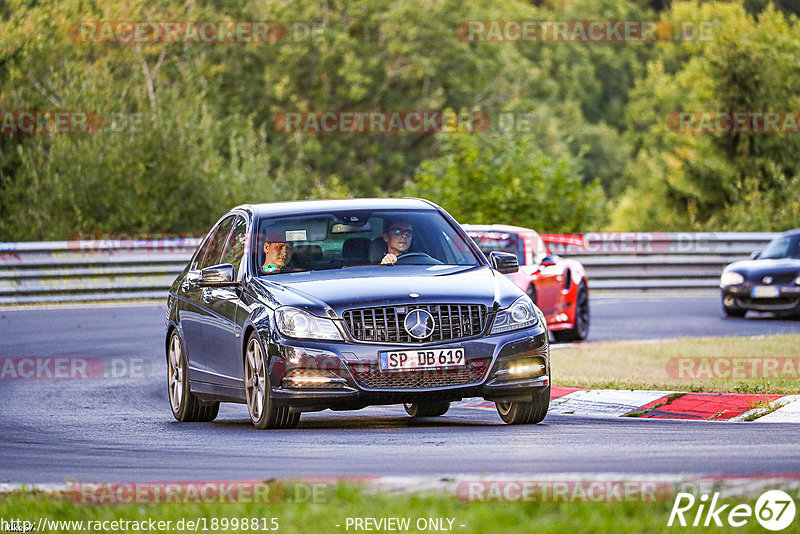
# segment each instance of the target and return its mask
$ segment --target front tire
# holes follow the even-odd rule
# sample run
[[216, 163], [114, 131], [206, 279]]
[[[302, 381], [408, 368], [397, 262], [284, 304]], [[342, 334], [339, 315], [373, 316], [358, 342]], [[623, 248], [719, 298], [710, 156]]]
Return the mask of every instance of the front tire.
[[731, 306], [725, 304], [727, 299], [730, 303], [735, 303], [735, 299], [731, 296], [725, 297], [723, 295], [722, 303], [722, 307], [724, 312], [727, 317], [740, 318], [745, 317], [747, 310], [734, 305], [735, 306]]
[[741, 318], [745, 317], [746, 313], [746, 309], [723, 307], [725, 315], [728, 317], [737, 318]]
[[171, 332], [167, 355], [167, 372], [169, 400], [173, 415], [178, 422], [209, 422], [214, 420], [218, 414], [219, 402], [201, 403], [197, 397], [191, 392], [189, 382], [185, 355], [183, 349], [181, 340], [176, 330]]
[[590, 321], [589, 300], [587, 284], [582, 280], [577, 290], [573, 324], [573, 328], [565, 330], [552, 330], [555, 341], [561, 342], [584, 341], [588, 336]]
[[435, 401], [433, 402], [407, 403], [403, 404], [406, 411], [412, 418], [423, 417], [434, 417], [444, 415], [449, 410], [450, 402], [444, 401]]
[[535, 424], [541, 422], [545, 417], [549, 408], [550, 390], [550, 386], [547, 387], [533, 395], [534, 398], [532, 402], [519, 402], [515, 401], [507, 402], [496, 402], [496, 408], [502, 420], [508, 424]]
[[280, 406], [275, 404], [271, 397], [271, 389], [267, 362], [257, 333], [253, 332], [248, 340], [244, 358], [246, 399], [251, 421], [257, 429], [293, 428], [297, 426], [301, 413], [291, 413], [288, 406]]

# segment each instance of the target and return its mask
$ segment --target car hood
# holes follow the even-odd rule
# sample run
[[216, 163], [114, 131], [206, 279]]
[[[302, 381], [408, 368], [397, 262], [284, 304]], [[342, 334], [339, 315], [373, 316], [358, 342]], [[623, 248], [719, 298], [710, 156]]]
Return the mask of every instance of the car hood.
[[304, 309], [316, 315], [325, 316], [330, 308], [340, 317], [345, 309], [418, 303], [483, 304], [490, 309], [496, 305], [502, 308], [509, 306], [514, 300], [523, 294], [519, 288], [505, 276], [485, 266], [403, 266], [375, 266], [284, 274], [254, 279], [252, 283], [256, 295], [268, 306], [288, 305]]
[[763, 277], [768, 275], [773, 277], [776, 283], [792, 281], [800, 274], [800, 260], [788, 258], [782, 259], [759, 259], [736, 262], [728, 266], [725, 270], [739, 273], [743, 275], [745, 280], [754, 281], [760, 281]]

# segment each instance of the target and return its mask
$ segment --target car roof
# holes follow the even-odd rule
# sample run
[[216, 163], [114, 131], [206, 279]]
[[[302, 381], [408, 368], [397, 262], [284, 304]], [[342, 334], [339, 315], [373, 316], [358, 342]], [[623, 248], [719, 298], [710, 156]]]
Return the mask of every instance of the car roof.
[[242, 205], [233, 209], [242, 209], [250, 211], [260, 217], [264, 217], [316, 213], [325, 213], [342, 210], [374, 210], [378, 209], [391, 210], [416, 209], [436, 210], [437, 206], [431, 202], [422, 199], [412, 198], [359, 198], [357, 199], [313, 200], [308, 200]]
[[779, 236], [792, 236], [799, 235], [800, 233], [800, 228], [796, 229], [788, 230], [779, 234]]
[[467, 231], [495, 231], [511, 233], [529, 233], [538, 234], [536, 231], [531, 229], [517, 226], [497, 224], [493, 225], [477, 225], [463, 224], [462, 227]]

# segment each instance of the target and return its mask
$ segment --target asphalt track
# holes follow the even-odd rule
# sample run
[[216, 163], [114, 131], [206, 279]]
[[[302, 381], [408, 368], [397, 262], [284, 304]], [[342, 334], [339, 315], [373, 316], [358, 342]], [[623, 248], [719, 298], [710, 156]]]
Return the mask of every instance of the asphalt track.
[[[445, 417], [413, 422], [399, 406], [376, 407], [354, 412], [304, 414], [296, 431], [256, 431], [250, 426], [244, 405], [223, 405], [216, 423], [182, 425], [172, 420], [167, 401], [163, 363], [163, 305], [120, 305], [16, 309], [0, 308], [0, 357], [86, 357], [119, 364], [115, 377], [82, 380], [0, 379], [0, 482], [218, 480], [305, 476], [437, 475], [477, 473], [589, 473], [727, 475], [800, 473], [800, 448], [797, 425], [595, 418], [550, 414], [541, 425], [517, 427], [503, 425], [495, 411], [457, 404]], [[594, 298], [592, 306], [593, 322], [590, 340], [659, 338], [702, 335], [764, 335], [800, 332], [800, 321], [760, 317], [736, 320], [722, 318], [718, 296], [684, 297]]]

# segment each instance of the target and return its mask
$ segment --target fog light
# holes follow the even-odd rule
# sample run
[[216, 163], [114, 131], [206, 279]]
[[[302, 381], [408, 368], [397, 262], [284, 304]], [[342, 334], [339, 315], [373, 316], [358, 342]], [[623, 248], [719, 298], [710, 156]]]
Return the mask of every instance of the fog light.
[[282, 387], [296, 389], [336, 389], [343, 388], [346, 384], [346, 380], [342, 378], [330, 371], [318, 370], [314, 371], [305, 369], [297, 369], [288, 372], [281, 382]]
[[535, 379], [546, 375], [547, 367], [545, 359], [541, 357], [531, 357], [529, 358], [518, 358], [501, 362], [498, 370], [495, 375], [498, 380], [506, 380]]
[[511, 376], [518, 377], [532, 375], [542, 375], [546, 369], [545, 365], [539, 363], [529, 362], [518, 362], [510, 365], [508, 369]]

